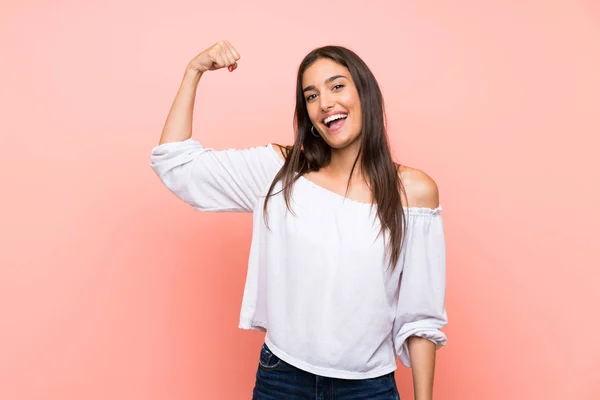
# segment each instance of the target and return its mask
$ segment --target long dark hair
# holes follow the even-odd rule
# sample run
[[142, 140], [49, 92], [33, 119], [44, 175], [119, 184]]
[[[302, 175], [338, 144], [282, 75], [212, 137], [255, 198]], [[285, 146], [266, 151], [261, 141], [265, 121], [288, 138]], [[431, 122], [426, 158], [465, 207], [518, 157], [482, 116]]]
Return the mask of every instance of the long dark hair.
[[[312, 50], [302, 61], [297, 72], [296, 103], [294, 117], [295, 141], [293, 145], [286, 148], [287, 152], [284, 164], [275, 177], [268, 191], [264, 204], [265, 224], [267, 220], [267, 203], [277, 182], [282, 180], [285, 203], [290, 212], [290, 197], [293, 184], [302, 175], [315, 171], [329, 164], [331, 155], [331, 147], [321, 138], [311, 134], [312, 123], [308, 114], [302, 87], [303, 72], [318, 59], [327, 58], [347, 68], [357, 88], [361, 106], [362, 122], [359, 152], [350, 173], [351, 178], [357, 162], [361, 161], [361, 170], [372, 193], [373, 201], [377, 206], [377, 214], [381, 224], [380, 234], [385, 232], [390, 239], [386, 241], [387, 257], [393, 269], [397, 265], [403, 243], [406, 229], [406, 222], [400, 194], [405, 192], [399, 176], [399, 166], [393, 162], [386, 132], [385, 112], [382, 93], [374, 76], [362, 59], [352, 51], [340, 46], [326, 46]], [[349, 178], [347, 189], [351, 186]]]

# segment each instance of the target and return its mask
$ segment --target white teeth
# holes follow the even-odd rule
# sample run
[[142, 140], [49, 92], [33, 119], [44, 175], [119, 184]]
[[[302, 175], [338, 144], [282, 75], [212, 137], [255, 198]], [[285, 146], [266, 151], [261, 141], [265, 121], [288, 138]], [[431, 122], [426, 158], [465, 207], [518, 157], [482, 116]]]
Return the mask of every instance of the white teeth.
[[326, 124], [328, 124], [333, 121], [338, 119], [347, 117], [347, 114], [337, 114], [330, 116], [325, 119], [324, 122]]

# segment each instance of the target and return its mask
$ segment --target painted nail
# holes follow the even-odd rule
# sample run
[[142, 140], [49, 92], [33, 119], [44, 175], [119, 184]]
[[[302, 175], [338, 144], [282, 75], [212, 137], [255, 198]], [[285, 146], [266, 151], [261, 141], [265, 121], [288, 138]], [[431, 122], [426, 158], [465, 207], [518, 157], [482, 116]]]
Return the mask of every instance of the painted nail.
[[234, 70], [234, 66], [232, 65], [228, 67], [229, 72], [232, 72]]

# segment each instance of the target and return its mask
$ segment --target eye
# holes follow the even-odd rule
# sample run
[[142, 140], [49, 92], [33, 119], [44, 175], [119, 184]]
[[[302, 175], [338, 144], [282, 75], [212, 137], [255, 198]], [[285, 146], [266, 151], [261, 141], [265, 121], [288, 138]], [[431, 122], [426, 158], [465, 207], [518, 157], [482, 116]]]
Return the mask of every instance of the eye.
[[316, 94], [313, 94], [309, 95], [306, 99], [306, 101], [309, 101], [315, 98], [313, 97], [316, 97]]
[[334, 90], [339, 90], [343, 88], [345, 86], [342, 84], [338, 84], [334, 86], [333, 89]]

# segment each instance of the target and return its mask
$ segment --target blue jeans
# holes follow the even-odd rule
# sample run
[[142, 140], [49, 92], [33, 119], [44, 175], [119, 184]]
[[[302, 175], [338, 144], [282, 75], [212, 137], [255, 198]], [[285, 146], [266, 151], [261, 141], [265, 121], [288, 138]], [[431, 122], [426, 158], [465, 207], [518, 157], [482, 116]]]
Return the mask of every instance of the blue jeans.
[[375, 378], [356, 380], [322, 377], [297, 368], [285, 362], [272, 353], [266, 344], [262, 345], [252, 400], [399, 400], [400, 396], [395, 381], [394, 372]]

